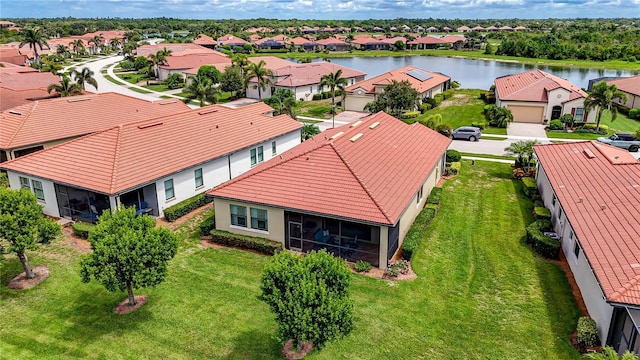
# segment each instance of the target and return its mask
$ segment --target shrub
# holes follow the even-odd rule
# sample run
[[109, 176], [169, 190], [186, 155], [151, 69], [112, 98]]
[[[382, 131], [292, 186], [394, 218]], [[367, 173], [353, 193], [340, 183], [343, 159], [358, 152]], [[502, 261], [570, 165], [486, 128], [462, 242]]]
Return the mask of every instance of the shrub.
[[551, 211], [545, 207], [535, 206], [533, 211], [534, 217], [534, 219], [539, 220], [550, 220], [551, 218]]
[[423, 101], [423, 105], [426, 104], [427, 104], [431, 107], [428, 108], [430, 109], [434, 108], [438, 106], [438, 101], [437, 101], [433, 98], [425, 97], [427, 98], [423, 98], [422, 103]]
[[165, 85], [170, 89], [176, 89], [180, 88], [184, 86], [184, 79], [181, 74], [175, 73], [174, 73], [170, 75], [164, 81]]
[[533, 204], [535, 208], [536, 207], [544, 207], [544, 203], [540, 200], [535, 200]]
[[552, 130], [562, 130], [564, 126], [561, 120], [552, 120], [549, 125], [549, 129]]
[[354, 265], [354, 269], [358, 272], [367, 272], [371, 270], [372, 266], [369, 262], [361, 260], [357, 260], [355, 264]]
[[557, 259], [559, 258], [560, 247], [560, 243], [556, 240], [544, 235], [543, 232], [551, 229], [551, 223], [547, 220], [538, 220], [526, 227], [527, 237], [527, 243], [531, 244], [533, 250], [540, 255], [546, 258]]
[[459, 151], [451, 149], [447, 149], [449, 150], [446, 150], [446, 162], [459, 162], [461, 159], [461, 155]]
[[421, 113], [425, 114], [424, 113], [432, 108], [430, 104], [426, 103], [423, 103], [420, 105]]
[[418, 215], [406, 235], [401, 247], [402, 251], [402, 258], [409, 261], [411, 260], [428, 224], [432, 221], [436, 214], [437, 206], [427, 205]]
[[41, 223], [38, 228], [38, 242], [43, 244], [47, 244], [49, 243], [62, 233], [61, 230], [60, 225], [56, 222], [52, 220], [48, 219], [43, 219]]
[[578, 342], [587, 346], [597, 346], [598, 340], [598, 333], [597, 326], [595, 320], [589, 317], [580, 317], [578, 321], [577, 328], [577, 338]]
[[199, 229], [200, 227], [200, 234], [204, 236], [205, 235], [209, 235], [211, 231], [211, 230], [215, 229], [215, 214], [213, 210], [213, 208], [209, 213], [203, 220], [200, 224]]
[[473, 123], [469, 126], [476, 127], [482, 130], [486, 128], [486, 123], [482, 123], [478, 124]]
[[636, 108], [632, 108], [634, 109], [629, 110], [629, 118], [637, 120], [640, 120], [640, 109]]
[[404, 259], [401, 259], [395, 262], [389, 262], [387, 269], [385, 271], [386, 274], [391, 277], [396, 277], [400, 274], [404, 274], [408, 273], [409, 269], [409, 265], [408, 260]]
[[448, 168], [444, 170], [449, 172], [447, 173], [450, 175], [457, 175], [459, 172], [461, 168], [461, 162], [452, 162]]
[[312, 100], [321, 100], [322, 98], [322, 94], [313, 94]]
[[95, 226], [94, 224], [85, 222], [77, 222], [72, 225], [72, 227], [73, 233], [77, 236], [84, 239], [88, 239], [90, 233], [93, 229]]
[[438, 187], [433, 187], [427, 199], [427, 204], [432, 204], [436, 205], [440, 204], [443, 189]]
[[535, 178], [525, 177], [522, 180], [523, 183], [525, 188], [524, 189], [525, 195], [530, 198], [532, 198], [537, 191], [537, 186]]
[[408, 111], [401, 114], [401, 118], [404, 119], [410, 119], [418, 117], [421, 113], [420, 111]]
[[440, 124], [436, 126], [434, 130], [443, 135], [447, 137], [451, 137], [453, 129], [452, 129], [451, 125], [444, 123], [446, 124]]
[[208, 197], [203, 193], [202, 193], [185, 200], [167, 208], [164, 211], [164, 216], [167, 221], [172, 222], [194, 210], [204, 205], [213, 201], [213, 197]]
[[[583, 125], [583, 129], [596, 129], [597, 125], [596, 123], [586, 123]], [[609, 128], [608, 126], [604, 124], [600, 124], [600, 130], [603, 131], [608, 132]]]
[[579, 128], [580, 129], [576, 129], [572, 132], [577, 133], [585, 133], [594, 134], [605, 135], [609, 132], [606, 130], [602, 130], [596, 131], [595, 129], [591, 129]]
[[228, 232], [214, 229], [210, 231], [212, 237], [212, 241], [216, 243], [238, 247], [252, 250], [269, 255], [280, 252], [282, 249], [282, 244], [268, 239], [243, 235], [235, 234]]

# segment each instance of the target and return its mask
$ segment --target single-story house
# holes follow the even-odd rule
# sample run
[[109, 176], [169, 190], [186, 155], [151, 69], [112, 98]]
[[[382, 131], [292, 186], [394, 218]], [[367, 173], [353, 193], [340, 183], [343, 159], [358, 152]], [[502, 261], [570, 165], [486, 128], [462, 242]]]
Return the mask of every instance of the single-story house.
[[439, 32], [439, 29], [433, 26], [431, 26], [426, 29], [426, 32], [432, 33]]
[[301, 47], [306, 51], [314, 51], [318, 48], [318, 44], [314, 41], [301, 37], [297, 37], [290, 39], [287, 41], [289, 44], [293, 49], [297, 49]]
[[322, 49], [333, 51], [349, 51], [351, 45], [346, 42], [333, 37], [315, 41], [320, 47]]
[[407, 42], [407, 45], [414, 49], [434, 49], [445, 43], [439, 38], [432, 36], [423, 36]]
[[216, 48], [218, 44], [216, 40], [204, 34], [199, 34], [193, 42], [193, 43], [210, 49], [214, 49]]
[[148, 44], [142, 45], [135, 49], [134, 51], [137, 56], [142, 56], [147, 57], [152, 54], [155, 54], [159, 51], [166, 49], [172, 52], [171, 53], [170, 56], [178, 56], [188, 54], [208, 54], [213, 53], [216, 51], [201, 45], [194, 43], [160, 43], [156, 44]]
[[231, 66], [232, 62], [230, 57], [217, 51], [211, 51], [204, 53], [197, 53], [193, 54], [189, 53], [182, 53], [175, 55], [172, 54], [165, 59], [162, 63], [158, 65], [158, 77], [161, 82], [172, 74], [176, 73], [184, 75], [185, 70], [190, 69], [197, 69], [204, 65], [214, 65], [219, 69], [223, 69], [227, 66]]
[[481, 26], [478, 25], [470, 29], [473, 31], [475, 31], [482, 32], [486, 30]]
[[629, 109], [636, 108], [640, 109], [640, 74], [635, 76], [627, 77], [615, 79], [607, 81], [608, 85], [615, 85], [622, 92], [626, 94], [627, 98], [627, 102], [623, 105], [618, 99], [614, 100], [619, 102], [622, 105]]
[[0, 67], [0, 111], [4, 111], [37, 100], [55, 97], [57, 95], [52, 95], [47, 92], [47, 87], [51, 84], [56, 84], [60, 81], [59, 77], [48, 72], [38, 72], [38, 70], [30, 67], [20, 66], [8, 63], [3, 63]]
[[[342, 70], [342, 78], [346, 79], [348, 85], [354, 84], [365, 79], [366, 74], [362, 72], [336, 64], [329, 62], [312, 62], [314, 63], [292, 64], [273, 70], [272, 87], [260, 91], [262, 98], [270, 97], [273, 91], [280, 89], [288, 89], [294, 92], [296, 99], [304, 101], [312, 100], [314, 94], [330, 91], [329, 87], [324, 87], [320, 85], [322, 76]], [[259, 95], [258, 90], [258, 85], [255, 79], [251, 79], [248, 84], [246, 96], [250, 98], [258, 99]], [[251, 60], [255, 58], [248, 58]]]
[[282, 40], [278, 40], [274, 37], [275, 38], [265, 38], [255, 41], [255, 45], [260, 49], [264, 50], [269, 49], [281, 49], [285, 48], [286, 44], [285, 43], [285, 39], [281, 37]]
[[384, 41], [383, 42], [383, 38], [377, 38], [367, 34], [368, 35], [360, 35], [355, 37], [350, 43], [357, 49], [362, 50], [387, 50], [390, 48], [390, 44]]
[[39, 150], [46, 149], [81, 136], [89, 134], [127, 122], [145, 120], [190, 110], [185, 104], [175, 99], [160, 100], [152, 102], [116, 93], [100, 93], [77, 96], [33, 101], [4, 111], [0, 115], [0, 162], [17, 158]]
[[218, 38], [217, 41], [220, 46], [230, 46], [231, 48], [236, 47], [242, 47], [246, 44], [250, 44], [249, 42], [243, 39], [236, 36], [229, 34], [227, 34], [223, 36]]
[[[29, 55], [24, 53], [25, 52], [16, 47], [8, 46], [0, 46], [0, 62], [7, 63], [19, 66], [24, 66], [28, 64]], [[31, 54], [31, 58], [33, 57]]]
[[465, 25], [461, 26], [457, 28], [457, 32], [470, 32], [471, 30], [472, 29]]
[[620, 353], [628, 350], [638, 353], [640, 348], [640, 163], [626, 150], [595, 142], [585, 141], [571, 143], [535, 145], [534, 150], [539, 161], [536, 176], [537, 185], [545, 205], [552, 213], [552, 222], [560, 238], [561, 247], [578, 286], [590, 317], [597, 322], [599, 344], [612, 346]]
[[22, 157], [0, 164], [0, 169], [7, 171], [11, 189], [28, 188], [34, 192], [46, 215], [81, 221], [93, 222], [102, 211], [120, 206], [134, 206], [140, 211], [155, 216], [163, 216], [164, 209], [239, 175], [300, 143], [302, 124], [286, 115], [273, 116], [273, 109], [262, 102], [233, 109], [216, 105], [191, 110], [173, 115], [119, 125]]
[[527, 72], [499, 77], [495, 81], [496, 105], [510, 109], [516, 122], [537, 123], [541, 124], [546, 120], [552, 120], [560, 118], [563, 114], [572, 114], [577, 122], [595, 122], [596, 110], [585, 114], [584, 101], [588, 95], [583, 90], [566, 80], [541, 70], [536, 69]]
[[304, 252], [322, 248], [349, 261], [363, 260], [383, 270], [401, 246], [406, 235], [415, 218], [425, 204], [428, 194], [441, 178], [445, 160], [445, 152], [451, 140], [418, 123], [409, 125], [381, 111], [350, 124], [326, 131], [240, 176], [207, 192], [215, 201], [216, 228], [234, 233], [261, 237], [282, 243], [284, 248]]
[[346, 87], [345, 110], [354, 111], [363, 111], [366, 104], [375, 100], [377, 95], [384, 92], [384, 88], [395, 80], [396, 82], [408, 81], [414, 89], [418, 91], [420, 100], [426, 97], [432, 98], [435, 95], [449, 89], [451, 78], [443, 74], [426, 70], [410, 65], [390, 71]]

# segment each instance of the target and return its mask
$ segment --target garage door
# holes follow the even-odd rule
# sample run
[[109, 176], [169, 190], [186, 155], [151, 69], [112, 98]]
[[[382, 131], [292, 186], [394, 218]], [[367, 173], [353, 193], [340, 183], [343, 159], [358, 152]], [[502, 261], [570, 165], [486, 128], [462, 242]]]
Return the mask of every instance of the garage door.
[[542, 123], [544, 116], [544, 107], [526, 106], [508, 106], [512, 113], [513, 114], [514, 122], [535, 123]]

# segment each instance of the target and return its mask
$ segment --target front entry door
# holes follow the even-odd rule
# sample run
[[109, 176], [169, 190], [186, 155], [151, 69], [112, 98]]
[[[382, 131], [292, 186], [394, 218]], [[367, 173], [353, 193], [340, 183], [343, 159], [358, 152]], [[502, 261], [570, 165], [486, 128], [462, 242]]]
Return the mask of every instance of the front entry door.
[[298, 222], [294, 222], [290, 221], [289, 224], [289, 247], [291, 250], [302, 251], [302, 245], [303, 235], [302, 224]]

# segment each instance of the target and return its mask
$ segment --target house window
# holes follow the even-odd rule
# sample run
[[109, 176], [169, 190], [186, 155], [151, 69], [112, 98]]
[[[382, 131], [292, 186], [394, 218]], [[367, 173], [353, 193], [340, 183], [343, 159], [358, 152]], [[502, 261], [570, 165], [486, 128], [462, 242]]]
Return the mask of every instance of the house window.
[[420, 203], [423, 197], [423, 187], [422, 185], [418, 191], [416, 198], [417, 200], [417, 204], [421, 204]]
[[174, 188], [173, 179], [169, 179], [169, 180], [164, 181], [165, 195], [166, 201], [175, 197]]
[[576, 258], [577, 259], [579, 258], [580, 250], [580, 246], [576, 238], [574, 245], [574, 251], [573, 251]]
[[264, 147], [260, 146], [259, 147], [251, 149], [250, 153], [251, 161], [251, 166], [254, 166], [259, 163], [263, 161], [263, 148]]
[[552, 207], [555, 207], [557, 199], [554, 193], [552, 201]]
[[317, 88], [317, 92], [320, 93], [322, 92], [323, 88], [323, 86], [322, 85], [318, 85]]
[[247, 222], [246, 207], [242, 206], [234, 205], [230, 205], [231, 221], [231, 225], [239, 226], [243, 227], [247, 227]]
[[43, 201], [45, 200], [44, 194], [43, 187], [41, 182], [36, 180], [32, 180], [33, 190], [35, 194], [37, 199]]
[[583, 120], [584, 112], [584, 108], [576, 108], [575, 111], [574, 120], [577, 122], [582, 122]]
[[310, 86], [310, 91], [309, 91], [311, 95], [313, 92], [313, 86]]
[[272, 149], [272, 155], [276, 155], [277, 153], [277, 148], [276, 141], [272, 141], [271, 145]]
[[268, 231], [267, 210], [251, 208], [251, 228], [258, 230]]
[[24, 177], [19, 177], [20, 181], [20, 185], [22, 189], [32, 190], [31, 189], [30, 184], [28, 179]]
[[197, 188], [201, 187], [204, 185], [203, 181], [203, 177], [202, 168], [201, 168], [194, 170], [195, 186]]

